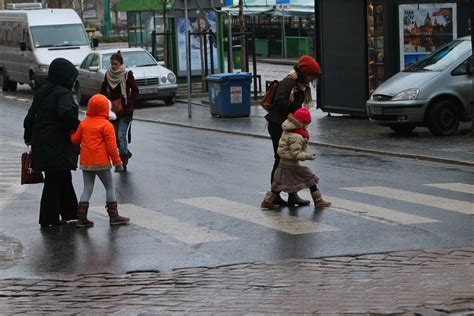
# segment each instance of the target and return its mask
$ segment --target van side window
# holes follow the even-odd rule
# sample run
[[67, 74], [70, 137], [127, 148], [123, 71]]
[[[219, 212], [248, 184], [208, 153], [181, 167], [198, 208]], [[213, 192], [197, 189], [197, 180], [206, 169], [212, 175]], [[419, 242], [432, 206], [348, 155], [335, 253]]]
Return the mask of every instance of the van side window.
[[25, 42], [28, 50], [31, 50], [31, 45], [30, 38], [29, 34], [28, 29], [24, 28], [23, 30], [23, 34], [22, 41]]
[[451, 72], [452, 77], [453, 76], [456, 76], [467, 75], [468, 71], [468, 63], [469, 59], [465, 61]]

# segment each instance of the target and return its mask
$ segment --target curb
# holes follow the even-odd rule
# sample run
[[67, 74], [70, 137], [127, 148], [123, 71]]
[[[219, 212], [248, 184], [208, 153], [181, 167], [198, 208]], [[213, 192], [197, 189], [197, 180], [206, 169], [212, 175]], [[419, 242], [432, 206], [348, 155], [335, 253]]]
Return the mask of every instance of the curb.
[[[319, 142], [309, 141], [309, 144], [312, 145], [335, 149], [343, 150], [362, 153], [371, 154], [417, 160], [441, 163], [464, 166], [474, 167], [474, 162], [427, 156], [412, 154], [399, 153], [379, 150], [360, 148], [356, 147], [332, 144]], [[162, 120], [155, 120], [138, 118], [134, 118], [134, 120], [150, 123], [160, 124], [202, 130], [222, 133], [226, 134], [244, 136], [263, 139], [270, 139], [270, 136], [249, 132], [233, 131], [219, 128], [205, 127], [173, 122]]]

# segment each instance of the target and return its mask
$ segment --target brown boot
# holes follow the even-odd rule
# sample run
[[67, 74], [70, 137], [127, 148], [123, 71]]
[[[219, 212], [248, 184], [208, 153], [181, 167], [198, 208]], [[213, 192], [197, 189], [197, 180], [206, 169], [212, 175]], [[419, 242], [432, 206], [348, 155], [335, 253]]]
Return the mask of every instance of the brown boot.
[[317, 208], [329, 207], [331, 204], [331, 202], [327, 201], [326, 201], [322, 198], [321, 193], [319, 190], [317, 190], [313, 192], [310, 192], [314, 202], [314, 207]]
[[117, 202], [107, 202], [106, 205], [107, 212], [109, 216], [110, 220], [110, 225], [121, 225], [128, 224], [129, 222], [129, 218], [120, 216], [118, 213], [117, 204]]
[[280, 207], [277, 203], [276, 205], [276, 200], [278, 196], [278, 195], [272, 192], [267, 192], [261, 204], [261, 208], [264, 209], [276, 209]]
[[79, 228], [86, 227], [92, 227], [95, 223], [87, 219], [87, 215], [89, 206], [89, 202], [79, 202], [77, 210], [77, 220], [76, 227], [81, 227]]

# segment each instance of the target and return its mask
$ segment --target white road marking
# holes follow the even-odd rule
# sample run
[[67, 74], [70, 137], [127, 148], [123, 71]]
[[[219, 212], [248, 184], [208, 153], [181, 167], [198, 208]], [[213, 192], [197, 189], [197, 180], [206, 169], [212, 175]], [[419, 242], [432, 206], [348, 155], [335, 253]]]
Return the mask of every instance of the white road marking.
[[385, 187], [377, 186], [371, 187], [359, 187], [343, 188], [346, 190], [378, 196], [392, 199], [414, 203], [428, 206], [472, 215], [474, 212], [474, 203], [441, 197], [425, 194], [417, 193]]
[[335, 227], [326, 225], [296, 217], [282, 214], [273, 210], [263, 210], [258, 207], [240, 203], [217, 197], [196, 197], [198, 198], [179, 199], [178, 202], [188, 205], [224, 215], [250, 222], [294, 235], [303, 234], [325, 232], [339, 230]]
[[[335, 211], [341, 213], [359, 217], [373, 221], [394, 226], [398, 224], [407, 225], [440, 222], [437, 220], [419, 216], [386, 208], [373, 205], [339, 198], [323, 194], [324, 199], [329, 201], [333, 204], [328, 208], [324, 210], [329, 211]], [[311, 194], [307, 191], [303, 191], [298, 194], [304, 198], [311, 200]]]
[[435, 184], [425, 184], [425, 186], [427, 186], [439, 188], [454, 191], [471, 194], [474, 194], [474, 185], [467, 184], [463, 183], [437, 183]]
[[[166, 215], [162, 213], [131, 204], [118, 204], [119, 214], [130, 218], [130, 223], [136, 225], [149, 229], [156, 230], [164, 234], [172, 237], [188, 244], [197, 244], [209, 242], [213, 242], [231, 240], [238, 240], [240, 237], [233, 236], [202, 227], [195, 226], [185, 222], [181, 222], [176, 218]], [[91, 207], [90, 210], [101, 215], [107, 216], [105, 208], [103, 207]]]

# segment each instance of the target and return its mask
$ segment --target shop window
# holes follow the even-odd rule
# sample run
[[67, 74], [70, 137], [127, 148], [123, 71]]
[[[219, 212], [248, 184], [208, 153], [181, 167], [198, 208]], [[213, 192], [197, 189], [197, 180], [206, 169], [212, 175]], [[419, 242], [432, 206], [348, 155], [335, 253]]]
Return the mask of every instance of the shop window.
[[368, 30], [367, 28], [368, 40], [368, 77], [369, 95], [384, 81], [385, 74], [384, 73], [384, 32], [383, 9], [382, 0], [375, 0], [371, 1], [368, 1], [367, 14], [367, 22]]

